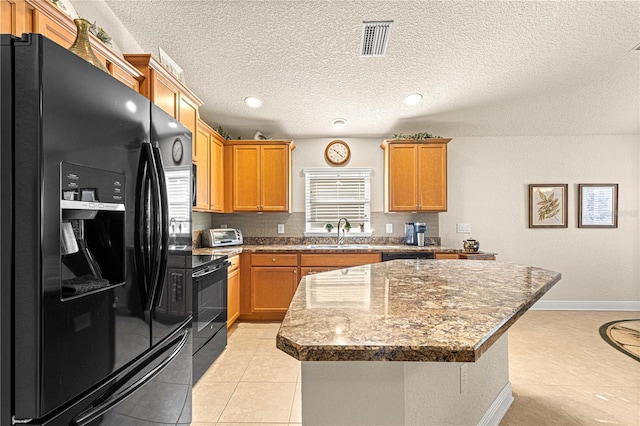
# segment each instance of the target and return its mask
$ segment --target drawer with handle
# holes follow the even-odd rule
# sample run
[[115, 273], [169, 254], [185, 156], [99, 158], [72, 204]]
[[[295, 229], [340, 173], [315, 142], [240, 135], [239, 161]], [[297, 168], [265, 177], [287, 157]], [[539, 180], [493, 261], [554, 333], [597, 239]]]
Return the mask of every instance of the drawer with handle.
[[258, 254], [251, 254], [251, 266], [298, 266], [298, 254], [278, 254], [260, 253]]

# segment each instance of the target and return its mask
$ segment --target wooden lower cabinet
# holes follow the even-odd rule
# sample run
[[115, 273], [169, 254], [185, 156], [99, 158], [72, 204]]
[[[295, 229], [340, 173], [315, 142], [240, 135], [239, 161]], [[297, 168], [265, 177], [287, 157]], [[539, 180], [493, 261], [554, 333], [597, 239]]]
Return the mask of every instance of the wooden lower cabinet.
[[262, 253], [241, 253], [240, 262], [241, 287], [240, 294], [240, 320], [279, 321], [283, 319], [299, 282], [298, 265], [298, 253]]
[[239, 264], [240, 258], [239, 254], [228, 258], [231, 264], [228, 271], [228, 303], [227, 326], [229, 328], [237, 320], [240, 315], [240, 268]]
[[286, 313], [297, 287], [298, 281], [297, 266], [289, 267], [252, 267], [251, 284], [252, 299], [251, 308], [254, 313], [266, 312], [270, 313], [279, 312]]
[[435, 253], [435, 259], [458, 259], [458, 253]]

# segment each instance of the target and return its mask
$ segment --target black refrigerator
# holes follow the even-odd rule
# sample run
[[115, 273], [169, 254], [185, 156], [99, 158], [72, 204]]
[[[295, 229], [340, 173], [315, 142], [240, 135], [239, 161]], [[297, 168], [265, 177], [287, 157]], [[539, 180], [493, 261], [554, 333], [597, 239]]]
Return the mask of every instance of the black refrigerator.
[[[171, 227], [191, 228], [191, 133], [141, 95], [40, 34], [25, 34], [21, 38], [0, 35], [0, 174], [1, 178], [0, 313], [0, 424], [101, 425], [189, 424], [191, 420], [191, 253], [171, 247]], [[181, 256], [186, 261], [176, 263], [172, 256]]]

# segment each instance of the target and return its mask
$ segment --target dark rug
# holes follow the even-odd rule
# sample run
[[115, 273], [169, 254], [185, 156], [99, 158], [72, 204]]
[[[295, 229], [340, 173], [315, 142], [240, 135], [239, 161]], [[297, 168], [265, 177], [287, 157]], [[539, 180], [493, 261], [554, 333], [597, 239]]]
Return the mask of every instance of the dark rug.
[[628, 319], [626, 320], [612, 321], [601, 326], [599, 330], [600, 334], [605, 341], [618, 350], [636, 360], [640, 362], [640, 319]]

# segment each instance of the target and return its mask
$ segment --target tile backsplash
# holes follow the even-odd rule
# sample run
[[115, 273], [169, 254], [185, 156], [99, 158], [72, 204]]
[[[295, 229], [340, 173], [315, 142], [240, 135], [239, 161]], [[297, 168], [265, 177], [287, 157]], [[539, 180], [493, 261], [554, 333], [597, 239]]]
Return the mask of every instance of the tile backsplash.
[[[204, 229], [225, 227], [241, 229], [245, 239], [250, 238], [274, 237], [283, 238], [303, 238], [305, 229], [305, 212], [285, 213], [266, 213], [262, 214], [250, 213], [216, 214], [193, 212], [192, 221], [194, 246], [199, 246], [200, 233]], [[405, 234], [404, 226], [405, 222], [425, 222], [427, 226], [427, 237], [439, 237], [439, 230], [438, 213], [385, 213], [379, 212], [371, 214], [371, 223], [372, 235], [368, 240], [375, 241], [387, 240], [394, 241], [401, 241]], [[284, 224], [284, 234], [277, 234], [278, 224]], [[391, 224], [394, 230], [391, 234], [386, 234], [386, 224]]]

